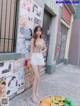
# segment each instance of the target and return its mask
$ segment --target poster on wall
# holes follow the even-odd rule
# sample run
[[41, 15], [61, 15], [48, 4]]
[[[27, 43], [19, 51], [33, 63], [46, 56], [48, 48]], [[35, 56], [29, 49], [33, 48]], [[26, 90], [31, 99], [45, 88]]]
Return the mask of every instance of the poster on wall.
[[29, 40], [32, 36], [33, 29], [34, 17], [33, 13], [30, 14], [29, 13], [27, 17], [26, 15], [26, 19], [24, 16], [20, 16], [19, 23], [19, 31], [18, 29], [19, 36], [17, 37], [22, 38], [26, 38], [24, 39]]
[[[21, 0], [20, 5], [19, 19], [19, 26], [18, 24], [19, 28], [19, 32], [17, 33], [19, 33], [18, 37], [22, 37], [20, 36], [25, 37], [27, 40], [29, 36], [29, 39], [31, 37], [33, 28], [34, 16], [32, 12], [32, 6], [33, 0]], [[24, 36], [22, 36], [22, 35], [23, 35]]]
[[30, 41], [26, 41], [25, 43], [26, 47], [26, 55], [25, 53], [26, 58], [28, 58], [30, 51]]
[[42, 16], [42, 9], [37, 3], [33, 1], [33, 5], [32, 12], [34, 13], [35, 17], [36, 17], [41, 20]]
[[17, 46], [16, 51], [19, 53], [26, 54], [28, 50], [26, 50], [27, 46], [26, 48], [26, 43], [28, 40], [29, 42], [32, 36], [33, 31], [34, 19], [34, 14], [32, 12], [32, 8], [33, 0], [21, 0], [20, 5], [19, 16], [18, 29], [18, 33], [17, 31], [18, 35], [17, 42]]
[[28, 14], [32, 12], [32, 0], [21, 0], [20, 3], [20, 12], [22, 13], [20, 13], [22, 16], [26, 14]]
[[30, 50], [30, 41], [28, 40], [23, 39], [19, 38], [17, 42], [18, 48], [17, 47], [17, 52], [24, 54], [25, 54], [25, 56], [29, 54]]
[[18, 72], [18, 71], [20, 67], [24, 67], [24, 60], [26, 59], [22, 58], [20, 58], [16, 60], [15, 59], [13, 64], [14, 68], [14, 72]]
[[1, 79], [0, 77], [0, 97], [4, 97], [6, 94], [6, 77], [2, 77]]
[[33, 1], [33, 6], [32, 11], [34, 14], [34, 29], [37, 25], [42, 26], [42, 9], [37, 3]]
[[25, 54], [26, 50], [25, 43], [25, 39], [23, 38], [18, 38], [17, 43], [17, 52], [20, 53]]
[[7, 77], [12, 75], [13, 71], [13, 61], [2, 61], [4, 62], [0, 62], [0, 77], [2, 77], [6, 76]]
[[17, 93], [18, 89], [18, 73], [14, 73], [14, 74], [6, 79], [6, 96], [8, 96], [8, 97], [13, 95], [13, 94]]
[[24, 75], [24, 67], [20, 67], [19, 69], [18, 67], [18, 90], [17, 94], [18, 94], [24, 91], [25, 86]]

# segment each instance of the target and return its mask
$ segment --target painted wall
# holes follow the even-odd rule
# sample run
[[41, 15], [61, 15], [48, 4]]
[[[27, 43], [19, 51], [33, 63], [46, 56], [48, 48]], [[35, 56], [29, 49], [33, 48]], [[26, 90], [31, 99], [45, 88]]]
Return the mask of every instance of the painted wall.
[[[10, 57], [14, 57], [9, 55], [9, 60], [8, 58], [6, 61], [5, 57], [7, 57], [7, 54], [5, 54], [4, 58], [0, 59], [0, 91], [1, 91], [0, 93], [0, 97], [5, 96], [10, 97], [8, 98], [12, 98], [12, 97], [17, 95], [18, 94], [19, 94], [28, 88], [31, 87], [32, 84], [30, 83], [33, 83], [33, 78], [32, 80], [33, 76], [32, 71], [29, 69], [28, 71], [26, 59], [27, 58], [25, 54], [29, 55], [28, 54], [29, 50], [29, 40], [31, 36], [31, 30], [29, 29], [33, 29], [33, 25], [34, 26], [38, 23], [33, 22], [33, 18], [38, 17], [36, 18], [40, 18], [40, 16], [36, 16], [36, 12], [34, 10], [34, 13], [31, 13], [31, 7], [32, 9], [31, 4], [33, 7], [32, 2], [33, 4], [32, 0], [26, 1], [28, 0], [22, 0], [20, 1], [19, 16], [18, 21], [19, 21], [18, 25], [17, 42], [17, 46], [16, 51], [17, 53], [15, 53], [17, 58], [15, 58], [11, 59]], [[40, 13], [41, 13], [42, 8], [38, 8]], [[21, 53], [21, 56], [20, 55], [19, 59], [17, 55], [19, 55], [18, 53]], [[26, 39], [27, 39], [26, 45], [24, 41]], [[23, 58], [21, 58], [22, 54], [23, 54]], [[40, 15], [41, 15], [41, 14], [37, 14]], [[4, 89], [3, 87], [4, 84]], [[25, 62], [25, 66], [24, 64]], [[41, 23], [40, 24], [41, 26]]]

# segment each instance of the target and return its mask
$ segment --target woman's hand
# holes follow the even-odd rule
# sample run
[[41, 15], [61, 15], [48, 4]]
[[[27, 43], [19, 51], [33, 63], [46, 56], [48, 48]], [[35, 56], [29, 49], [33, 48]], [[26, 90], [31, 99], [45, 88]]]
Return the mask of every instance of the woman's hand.
[[30, 68], [31, 63], [30, 63], [29, 59], [27, 64], [28, 68]]
[[41, 53], [43, 54], [48, 50], [46, 48], [42, 50]]
[[48, 50], [47, 49], [46, 45], [43, 39], [43, 48], [42, 53], [44, 53]]
[[33, 52], [34, 44], [34, 38], [31, 39], [30, 48], [30, 53], [29, 54], [27, 66], [30, 67], [31, 64], [30, 63], [31, 57]]

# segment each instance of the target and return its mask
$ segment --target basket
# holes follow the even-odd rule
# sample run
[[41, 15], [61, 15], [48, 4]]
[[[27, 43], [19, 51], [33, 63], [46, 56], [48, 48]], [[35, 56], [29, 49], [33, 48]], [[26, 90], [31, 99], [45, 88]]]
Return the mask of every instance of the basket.
[[26, 65], [24, 68], [24, 72], [25, 84], [25, 89], [29, 88], [33, 85], [34, 75], [33, 71], [32, 71], [30, 67], [29, 69]]

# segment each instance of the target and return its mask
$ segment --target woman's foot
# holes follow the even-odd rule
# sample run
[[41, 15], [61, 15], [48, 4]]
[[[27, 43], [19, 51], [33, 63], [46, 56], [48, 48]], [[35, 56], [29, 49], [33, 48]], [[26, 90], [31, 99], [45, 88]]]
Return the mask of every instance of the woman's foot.
[[39, 102], [36, 96], [33, 96], [32, 99], [32, 101], [36, 104], [40, 103]]
[[36, 93], [36, 97], [39, 98], [40, 97], [39, 93]]

